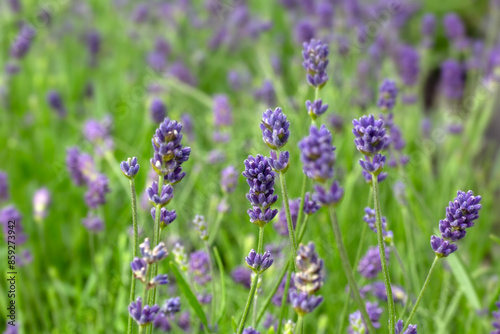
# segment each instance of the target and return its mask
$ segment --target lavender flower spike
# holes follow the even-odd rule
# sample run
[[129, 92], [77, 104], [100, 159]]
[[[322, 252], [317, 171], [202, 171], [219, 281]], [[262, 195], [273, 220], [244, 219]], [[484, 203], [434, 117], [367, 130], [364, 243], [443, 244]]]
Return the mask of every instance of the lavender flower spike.
[[334, 172], [333, 167], [335, 160], [335, 146], [332, 145], [332, 136], [329, 130], [323, 125], [319, 129], [315, 126], [311, 126], [309, 135], [301, 140], [298, 145], [301, 151], [301, 160], [303, 164], [303, 170], [306, 176], [314, 180], [322, 182], [333, 177]]
[[195, 282], [201, 285], [204, 285], [211, 281], [212, 279], [209, 272], [209, 266], [210, 260], [209, 256], [206, 252], [202, 251], [197, 251], [190, 254], [189, 261], [189, 270], [191, 274], [194, 278]]
[[200, 215], [196, 215], [193, 221], [194, 226], [195, 224], [196, 229], [199, 234], [201, 239], [205, 241], [207, 241], [209, 237], [208, 233], [207, 226], [204, 216]]
[[260, 127], [262, 131], [263, 140], [271, 149], [276, 150], [280, 149], [285, 146], [288, 140], [290, 133], [289, 128], [290, 124], [282, 110], [279, 106], [274, 110], [268, 109], [263, 113], [261, 122]]
[[[166, 227], [172, 223], [177, 217], [176, 211], [175, 210], [169, 211], [164, 208], [160, 208], [160, 228], [162, 229]], [[156, 207], [152, 207], [151, 210], [151, 215], [153, 219], [154, 220], [156, 216]]]
[[323, 300], [322, 296], [311, 295], [305, 292], [291, 291], [289, 294], [290, 302], [292, 306], [299, 315], [304, 315], [310, 313], [316, 309]]
[[244, 329], [242, 333], [243, 334], [259, 334], [262, 333], [256, 330], [251, 327], [247, 327], [249, 328]]
[[137, 257], [136, 256], [130, 264], [134, 277], [144, 282], [146, 278], [146, 274], [147, 264], [145, 260], [141, 258]]
[[268, 251], [262, 254], [258, 254], [254, 249], [252, 249], [247, 257], [245, 257], [246, 264], [257, 274], [261, 274], [265, 271], [272, 265], [274, 261], [275, 260], [271, 258], [271, 253]]
[[469, 190], [467, 193], [460, 191], [457, 192], [457, 196], [453, 202], [449, 202], [449, 205], [446, 209], [446, 217], [444, 220], [440, 220], [439, 228], [443, 238], [455, 241], [462, 239], [466, 233], [465, 229], [474, 226], [474, 221], [479, 218], [479, 210], [483, 207], [479, 203], [481, 200], [481, 196], [474, 196], [473, 192]]
[[47, 94], [47, 101], [50, 107], [55, 110], [60, 117], [65, 117], [67, 113], [60, 95], [57, 91], [53, 90]]
[[157, 262], [161, 260], [167, 256], [168, 254], [166, 247], [165, 249], [165, 245], [162, 241], [155, 247], [151, 250], [150, 247], [150, 243], [149, 238], [146, 238], [143, 243], [139, 244], [140, 250], [144, 260], [149, 264]]
[[379, 99], [377, 105], [382, 111], [393, 110], [398, 91], [395, 81], [387, 79], [385, 79], [381, 85], [379, 89]]
[[4, 201], [8, 201], [9, 197], [9, 188], [7, 178], [7, 174], [3, 172], [0, 171], [0, 202]]
[[238, 180], [238, 174], [235, 167], [231, 165], [222, 170], [221, 175], [221, 187], [223, 191], [223, 192], [228, 193], [226, 194], [232, 193], [235, 191]]
[[334, 206], [338, 204], [341, 200], [344, 194], [344, 190], [337, 181], [333, 181], [331, 187], [328, 189], [322, 188], [324, 187], [318, 184], [314, 185], [315, 192], [313, 196], [314, 200], [324, 206]]
[[276, 172], [285, 173], [288, 169], [290, 156], [288, 151], [281, 152], [280, 151], [278, 156], [276, 152], [277, 151], [271, 151], [270, 154], [270, 158], [267, 158], [269, 164]]
[[297, 252], [296, 263], [298, 270], [295, 275], [294, 280], [294, 285], [299, 291], [309, 293], [307, 294], [312, 294], [318, 291], [322, 286], [325, 280], [324, 263], [322, 259], [320, 259], [315, 249], [315, 246], [313, 242], [309, 242], [308, 245], [300, 244]]
[[157, 98], [153, 99], [150, 105], [150, 113], [152, 120], [156, 123], [160, 123], [163, 121], [167, 114], [167, 110], [166, 106], [163, 102], [163, 101]]
[[433, 250], [438, 257], [447, 257], [458, 249], [457, 245], [446, 240], [440, 238], [436, 236], [432, 235], [431, 238], [431, 246]]
[[138, 163], [137, 164], [137, 159], [138, 158], [134, 157], [133, 158], [129, 158], [125, 161], [120, 162], [120, 168], [123, 173], [126, 177], [130, 179], [135, 178], [138, 172], [140, 167]]
[[149, 201], [154, 205], [160, 207], [160, 208], [165, 206], [172, 200], [173, 196], [173, 187], [170, 185], [163, 185], [162, 191], [161, 192], [159, 196], [158, 193], [158, 183], [155, 181], [153, 181], [152, 186], [148, 187], [146, 191], [148, 195]]
[[365, 156], [365, 160], [361, 159], [359, 161], [360, 166], [367, 172], [373, 175], [379, 175], [382, 171], [385, 165], [386, 159], [386, 155], [377, 154], [372, 157], [368, 156]]
[[402, 320], [398, 320], [397, 324], [396, 322], [395, 334], [417, 334], [417, 325], [409, 325], [407, 329], [403, 333], [403, 328], [404, 328]]
[[323, 101], [321, 99], [315, 100], [312, 102], [308, 99], [305, 104], [307, 112], [313, 120], [318, 119], [316, 118], [320, 116], [326, 112], [328, 108], [328, 104], [323, 104]]
[[[372, 279], [376, 277], [382, 270], [382, 266], [380, 258], [380, 253], [377, 246], [373, 247], [370, 247], [367, 252], [365, 256], [361, 259], [358, 265], [358, 270], [362, 276], [368, 279]], [[389, 261], [389, 247], [386, 250], [386, 260]]]
[[143, 326], [152, 322], [154, 319], [160, 308], [156, 305], [151, 307], [148, 305], [142, 307], [142, 298], [138, 297], [136, 302], [131, 303], [128, 308], [130, 316], [136, 321], [139, 326]]
[[384, 150], [389, 144], [389, 138], [384, 127], [384, 121], [381, 119], [376, 120], [372, 114], [368, 116], [363, 116], [358, 120], [353, 120], [353, 129], [352, 131], [356, 138], [354, 140], [358, 150], [364, 155], [371, 156]]
[[329, 62], [327, 58], [329, 53], [329, 50], [327, 45], [319, 40], [311, 39], [310, 42], [303, 42], [303, 52], [302, 50], [303, 61], [302, 65], [306, 69], [307, 73], [307, 80], [310, 85], [317, 88], [321, 88], [325, 85], [328, 80], [328, 76], [326, 72], [326, 68]]

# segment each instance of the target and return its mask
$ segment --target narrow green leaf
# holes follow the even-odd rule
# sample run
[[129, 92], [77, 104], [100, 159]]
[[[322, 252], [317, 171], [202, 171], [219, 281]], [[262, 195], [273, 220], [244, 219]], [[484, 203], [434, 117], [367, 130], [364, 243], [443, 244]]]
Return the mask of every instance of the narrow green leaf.
[[497, 243], [500, 244], [500, 237], [496, 236], [492, 234], [490, 236], [491, 240], [492, 240]]
[[208, 325], [207, 321], [206, 316], [198, 300], [185, 280], [183, 276], [174, 263], [170, 260], [170, 267], [177, 281], [178, 286], [183, 294], [187, 299], [190, 305], [193, 309], [200, 319], [203, 325], [208, 329]]
[[213, 247], [213, 251], [219, 270], [220, 277], [221, 293], [221, 301], [219, 317], [218, 316], [217, 324], [219, 324], [224, 316], [225, 315], [226, 307], [226, 296], [225, 275], [224, 268], [220, 255], [216, 246]]
[[462, 290], [468, 301], [470, 306], [475, 310], [480, 310], [481, 306], [477, 293], [470, 277], [466, 270], [464, 268], [459, 257], [457, 256], [451, 256], [447, 258], [447, 260], [449, 265], [455, 278], [460, 286], [461, 286]]

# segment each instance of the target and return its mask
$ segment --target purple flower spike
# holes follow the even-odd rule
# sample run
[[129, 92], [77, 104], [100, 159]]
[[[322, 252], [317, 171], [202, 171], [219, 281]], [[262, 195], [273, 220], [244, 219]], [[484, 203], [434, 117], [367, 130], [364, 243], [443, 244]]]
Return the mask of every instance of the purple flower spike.
[[260, 88], [256, 89], [254, 93], [255, 98], [270, 107], [276, 105], [276, 93], [273, 86], [272, 82], [268, 80], [265, 80]]
[[265, 271], [272, 265], [274, 261], [275, 260], [271, 258], [271, 253], [268, 251], [262, 254], [256, 253], [254, 249], [252, 249], [247, 257], [245, 257], [245, 261], [248, 266], [257, 274], [261, 274]]
[[130, 264], [134, 277], [144, 282], [145, 280], [147, 265], [146, 261], [144, 259], [137, 257], [136, 256]]
[[384, 127], [384, 121], [381, 119], [376, 120], [372, 114], [368, 116], [363, 116], [358, 120], [353, 120], [353, 124], [354, 126], [352, 131], [356, 138], [354, 140], [358, 150], [365, 155], [371, 156], [385, 149], [389, 144], [389, 138]]
[[452, 203], [451, 201], [446, 209], [446, 218], [439, 221], [439, 228], [443, 238], [452, 241], [456, 241], [462, 239], [466, 234], [466, 229], [474, 226], [474, 221], [479, 218], [479, 211], [482, 207], [480, 203], [481, 199], [481, 196], [474, 196], [473, 192], [469, 191], [466, 193], [462, 191], [458, 191], [456, 197]]
[[164, 274], [160, 274], [153, 278], [149, 284], [149, 286], [150, 288], [158, 285], [165, 285], [169, 283], [168, 276], [169, 275]]
[[166, 250], [165, 245], [162, 241], [155, 247], [151, 250], [150, 247], [150, 243], [149, 238], [146, 238], [143, 243], [139, 245], [142, 257], [149, 264], [157, 262], [165, 258], [168, 254], [167, 249]]
[[120, 166], [121, 170], [126, 177], [130, 179], [135, 178], [138, 172], [140, 167], [138, 163], [137, 164], [137, 159], [138, 158], [134, 157], [133, 158], [129, 158], [125, 161], [121, 161]]
[[8, 201], [10, 196], [9, 195], [9, 190], [7, 178], [7, 174], [3, 172], [0, 172], [0, 202], [4, 201]]
[[36, 34], [35, 29], [28, 25], [23, 25], [20, 30], [19, 34], [11, 45], [10, 52], [11, 56], [17, 59], [21, 59], [27, 54], [31, 47], [32, 41]]
[[450, 40], [456, 44], [461, 42], [466, 38], [465, 31], [465, 27], [461, 19], [457, 14], [453, 13], [449, 13], [444, 17], [443, 22], [444, 28], [445, 26], [446, 37]]
[[179, 297], [174, 297], [167, 300], [166, 300], [164, 305], [162, 306], [161, 311], [169, 315], [174, 315], [175, 313], [179, 313], [181, 310], [181, 301]]
[[315, 246], [313, 242], [309, 242], [309, 244], [307, 245], [300, 244], [297, 252], [297, 256], [295, 260], [298, 270], [295, 275], [294, 282], [295, 287], [300, 291], [308, 294], [312, 294], [318, 291], [323, 285], [325, 279], [324, 266], [324, 261], [320, 259], [315, 249]]
[[216, 95], [213, 99], [213, 103], [214, 123], [216, 127], [225, 126], [231, 126], [233, 123], [231, 106], [230, 106], [228, 97], [225, 95]]
[[443, 91], [444, 95], [449, 99], [459, 99], [463, 96], [465, 83], [464, 76], [464, 68], [459, 62], [455, 60], [449, 59], [444, 62], [441, 67], [441, 84]]
[[85, 184], [85, 177], [82, 171], [82, 167], [80, 162], [81, 160], [80, 158], [81, 154], [78, 148], [73, 147], [67, 149], [66, 160], [66, 165], [72, 179], [74, 183], [78, 186]]
[[373, 175], [379, 175], [383, 169], [386, 161], [386, 157], [387, 156], [376, 153], [373, 157], [367, 156], [365, 156], [365, 160], [360, 159], [359, 162], [360, 166], [367, 172]]
[[290, 302], [292, 306], [299, 315], [304, 315], [313, 311], [319, 306], [323, 300], [322, 296], [309, 295], [308, 293], [304, 292], [291, 291], [289, 294]]
[[197, 251], [190, 254], [189, 259], [189, 272], [193, 275], [195, 282], [201, 285], [205, 285], [213, 279], [210, 275], [209, 266], [210, 260], [209, 256], [206, 252], [202, 251]]
[[93, 179], [88, 182], [88, 189], [85, 195], [85, 202], [90, 208], [95, 209], [99, 206], [105, 204], [106, 200], [105, 199], [105, 195], [110, 191], [109, 186], [109, 181], [107, 177], [103, 174], [97, 174], [97, 176]]
[[[397, 65], [399, 73], [403, 82], [407, 86], [414, 86], [417, 82], [420, 71], [419, 62], [420, 62], [420, 58], [419, 54], [416, 49], [408, 45], [403, 45], [398, 48], [397, 54]], [[396, 90], [396, 96], [397, 92], [397, 88], [394, 86]], [[387, 108], [390, 110], [393, 108]]]
[[280, 149], [285, 146], [288, 140], [290, 133], [289, 128], [290, 124], [282, 110], [279, 106], [274, 110], [268, 109], [263, 113], [261, 122], [260, 127], [262, 131], [263, 140], [271, 149], [276, 150]]
[[[371, 230], [375, 233], [377, 233], [376, 222], [376, 217], [375, 210], [368, 207], [366, 207], [364, 211], [365, 211], [365, 215], [364, 215], [363, 219], [368, 225]], [[392, 231], [387, 231], [387, 221], [386, 217], [382, 217], [381, 219], [382, 225], [382, 231], [384, 238], [385, 241], [389, 243], [392, 241], [392, 237], [393, 235]]]
[[421, 31], [423, 39], [422, 43], [424, 47], [429, 48], [433, 46], [434, 42], [434, 36], [436, 28], [436, 19], [434, 14], [427, 14], [422, 18], [421, 25]]
[[308, 42], [303, 42], [303, 52], [302, 50], [303, 61], [302, 66], [306, 69], [307, 73], [307, 80], [310, 85], [314, 87], [321, 88], [325, 85], [328, 80], [328, 76], [326, 72], [326, 68], [329, 62], [327, 58], [329, 53], [328, 45], [318, 40], [312, 39]]
[[178, 182], [184, 177], [185, 173], [182, 172], [181, 167], [182, 163], [188, 160], [191, 152], [190, 147], [183, 147], [181, 142], [182, 138], [181, 129], [182, 131], [182, 124], [168, 118], [165, 119], [156, 130], [152, 140], [153, 148], [155, 152], [153, 157], [151, 160], [151, 165], [158, 175], [164, 175], [166, 180], [170, 183], [174, 183]]
[[50, 107], [55, 110], [60, 117], [65, 117], [67, 113], [60, 95], [57, 91], [53, 90], [47, 94], [47, 101]]
[[247, 268], [248, 267], [242, 266], [238, 266], [231, 272], [231, 276], [235, 282], [242, 285], [248, 289], [250, 288], [251, 284], [251, 279], [252, 271]]
[[[378, 247], [370, 247], [367, 252], [365, 256], [361, 259], [358, 266], [358, 270], [362, 276], [368, 279], [373, 279], [382, 271], [382, 267], [380, 257], [380, 253]], [[386, 258], [388, 262], [390, 253], [389, 250], [391, 248], [386, 248]]]
[[88, 231], [93, 232], [99, 232], [103, 230], [104, 228], [104, 224], [103, 220], [99, 217], [90, 213], [82, 220], [83, 224]]
[[0, 222], [3, 226], [3, 233], [5, 242], [7, 243], [9, 239], [8, 237], [10, 228], [8, 222], [13, 220], [15, 223], [13, 230], [16, 238], [16, 244], [19, 245], [24, 244], [27, 240], [27, 235], [25, 234], [21, 223], [22, 217], [19, 211], [13, 206], [9, 205], [9, 206], [5, 207], [0, 210]]
[[305, 195], [304, 200], [304, 213], [308, 214], [306, 215], [311, 215], [318, 211], [321, 207], [314, 198], [308, 191]]
[[159, 329], [164, 332], [170, 332], [172, 328], [172, 326], [170, 322], [171, 321], [170, 317], [165, 314], [164, 312], [160, 311], [160, 313], [159, 311], [154, 319], [153, 324], [153, 328]]
[[395, 81], [387, 79], [385, 79], [380, 86], [379, 91], [379, 99], [377, 105], [381, 110], [385, 111], [389, 110], [390, 112], [394, 107], [398, 91]]
[[238, 180], [238, 174], [235, 167], [231, 165], [221, 171], [221, 187], [223, 191], [224, 192], [228, 194], [234, 192], [236, 188]]
[[[164, 228], [171, 224], [177, 217], [176, 211], [175, 210], [169, 211], [162, 207], [160, 210], [160, 228]], [[151, 208], [151, 215], [154, 220], [156, 216], [156, 207], [152, 207], [154, 208]]]
[[152, 322], [154, 319], [160, 308], [156, 305], [151, 307], [148, 305], [142, 307], [142, 299], [139, 297], [136, 302], [131, 303], [128, 308], [130, 316], [136, 321], [138, 325], [143, 326]]
[[398, 320], [397, 324], [396, 322], [395, 334], [417, 334], [417, 325], [409, 325], [406, 331], [403, 332], [404, 325], [402, 320]]
[[303, 164], [303, 170], [307, 177], [320, 182], [323, 182], [333, 177], [334, 172], [333, 167], [335, 160], [335, 146], [332, 145], [332, 136], [329, 130], [323, 125], [322, 125], [320, 129], [314, 126], [310, 126], [310, 134], [301, 140], [298, 145], [301, 151], [301, 160]]
[[149, 200], [153, 205], [160, 207], [160, 208], [165, 206], [172, 200], [173, 196], [173, 188], [170, 184], [163, 185], [162, 191], [161, 192], [159, 196], [158, 193], [158, 183], [154, 180], [151, 186], [147, 188], [147, 192]]
[[247, 327], [249, 328], [244, 329], [242, 333], [245, 334], [260, 334], [260, 332], [256, 330], [251, 327]]
[[457, 245], [446, 240], [445, 240], [433, 235], [432, 237], [431, 235], [431, 247], [438, 257], [446, 257], [448, 256], [457, 250], [458, 246]]
[[320, 99], [316, 100], [312, 102], [309, 100], [306, 101], [305, 105], [309, 115], [314, 120], [326, 112], [328, 108], [328, 104], [323, 104], [323, 101]]
[[268, 162], [271, 167], [277, 172], [284, 173], [288, 170], [289, 164], [289, 160], [290, 156], [288, 151], [280, 152], [278, 157], [276, 152], [271, 150], [270, 154], [270, 158], [268, 158]]
[[161, 123], [164, 119], [166, 117], [167, 111], [166, 105], [160, 99], [154, 98], [156, 99], [153, 99], [150, 105], [150, 113], [152, 120], [156, 123]]
[[337, 181], [333, 181], [331, 187], [328, 189], [322, 188], [324, 187], [318, 184], [314, 186], [315, 192], [313, 196], [314, 200], [324, 206], [329, 206], [333, 205], [333, 206], [338, 204], [342, 198], [345, 190], [341, 187]]
[[274, 183], [275, 175], [267, 159], [261, 155], [257, 155], [256, 157], [250, 156], [244, 161], [245, 167], [245, 171], [241, 174], [246, 177], [250, 189], [246, 196], [252, 205], [252, 209], [247, 211], [250, 217], [250, 221], [259, 226], [263, 226], [273, 219], [276, 215], [278, 210], [269, 207], [277, 201], [277, 195], [274, 195]]

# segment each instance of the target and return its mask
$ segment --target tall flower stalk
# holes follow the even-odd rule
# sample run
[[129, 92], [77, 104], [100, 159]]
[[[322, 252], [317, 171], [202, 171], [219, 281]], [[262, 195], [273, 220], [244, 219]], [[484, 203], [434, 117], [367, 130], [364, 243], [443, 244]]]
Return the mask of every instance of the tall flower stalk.
[[456, 242], [465, 237], [467, 228], [474, 226], [474, 221], [479, 218], [479, 211], [483, 206], [480, 204], [481, 196], [475, 196], [470, 189], [467, 193], [463, 191], [458, 191], [455, 199], [450, 203], [446, 209], [446, 218], [439, 221], [439, 228], [442, 238], [435, 235], [431, 236], [431, 246], [436, 255], [422, 288], [410, 314], [406, 322], [407, 326], [412, 320], [417, 310], [422, 299], [423, 295], [429, 284], [433, 273], [438, 263], [441, 258], [447, 257], [458, 249]]
[[379, 153], [388, 147], [390, 141], [385, 129], [383, 119], [375, 120], [374, 115], [362, 116], [359, 120], [353, 120], [353, 133], [356, 137], [354, 141], [358, 150], [365, 155], [364, 160], [360, 160], [359, 163], [365, 172], [371, 174], [376, 217], [377, 241], [381, 260], [384, 284], [385, 284], [388, 301], [389, 317], [389, 334], [395, 333], [395, 323], [396, 319], [394, 301], [392, 297], [392, 290], [389, 269], [387, 264], [383, 231], [382, 224], [382, 216], [380, 206], [378, 182], [381, 173], [385, 164], [386, 157]]
[[[128, 157], [127, 161], [123, 161], [120, 165], [120, 167], [124, 175], [129, 179], [131, 196], [132, 211], [133, 233], [133, 258], [137, 258], [138, 240], [138, 230], [137, 213], [137, 209], [136, 192], [134, 179], [138, 172], [140, 167], [137, 161], [137, 157], [129, 158]], [[132, 273], [130, 294], [129, 303], [132, 303], [135, 299], [136, 285], [136, 281], [133, 273]], [[128, 334], [132, 333], [132, 317], [129, 317], [127, 331]]]

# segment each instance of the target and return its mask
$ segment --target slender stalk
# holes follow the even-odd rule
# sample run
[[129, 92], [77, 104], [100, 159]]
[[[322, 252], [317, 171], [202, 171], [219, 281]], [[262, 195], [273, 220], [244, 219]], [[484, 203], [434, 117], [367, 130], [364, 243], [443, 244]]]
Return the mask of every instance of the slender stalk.
[[[148, 293], [147, 284], [149, 281], [149, 276], [151, 272], [149, 263], [146, 267], [146, 271], [145, 276], [147, 278], [144, 284], [143, 297], [142, 299], [143, 303], [143, 308], [147, 303]], [[139, 326], [139, 333], [141, 333], [141, 329], [148, 329], [146, 328], [150, 326], [148, 325], [144, 325], [146, 326]]]
[[365, 305], [360, 295], [360, 293], [355, 281], [352, 268], [349, 261], [338, 223], [335, 213], [333, 208], [330, 208], [330, 217], [335, 239], [335, 241], [340, 257], [342, 266], [348, 282], [350, 288], [350, 292], [353, 296], [363, 317], [365, 323], [367, 324], [369, 333], [376, 333], [376, 332], [367, 313]]
[[290, 284], [291, 276], [291, 271], [288, 271], [288, 273], [287, 278], [285, 283], [285, 287], [282, 298], [281, 309], [279, 318], [278, 329], [277, 333], [281, 333], [282, 323], [285, 316], [286, 311], [287, 307], [286, 306], [288, 297], [288, 293]]
[[286, 184], [286, 179], [284, 173], [280, 173], [279, 177], [280, 181], [283, 199], [283, 204], [284, 204], [287, 222], [290, 241], [292, 247], [290, 257], [294, 260], [296, 256], [297, 246], [293, 224], [291, 216], [288, 196]]
[[258, 297], [258, 293], [259, 287], [257, 287], [256, 292], [254, 298], [253, 304], [252, 325], [255, 329], [256, 326], [257, 315]]
[[376, 217], [377, 239], [381, 262], [382, 266], [383, 278], [386, 290], [388, 303], [389, 315], [389, 334], [395, 334], [395, 311], [394, 300], [392, 294], [392, 287], [390, 277], [389, 269], [387, 263], [382, 227], [379, 193], [378, 180], [377, 176], [372, 174], [372, 178], [374, 201], [375, 207]]
[[[210, 233], [210, 237], [208, 242], [210, 247], [211, 246], [212, 246], [215, 240], [219, 230], [225, 213], [223, 212], [219, 212], [217, 215], [214, 225], [214, 227]], [[221, 201], [223, 201], [227, 200], [227, 195], [225, 194], [222, 199]]]
[[[362, 252], [364, 243], [364, 239], [366, 238], [366, 233], [368, 228], [368, 224], [363, 224], [363, 229], [359, 241], [353, 268], [353, 275], [354, 275], [361, 257]], [[347, 311], [350, 305], [350, 298], [349, 294], [345, 294], [344, 304], [341, 315], [338, 328], [338, 333], [341, 334], [343, 330], [344, 323], [346, 318]], [[370, 189], [368, 197], [368, 207], [372, 206], [371, 205], [373, 193], [373, 189], [370, 185]]]
[[145, 333], [144, 332], [144, 330], [146, 326], [139, 326], [139, 334]]
[[261, 309], [258, 314], [257, 321], [257, 325], [259, 324], [263, 317], [267, 308], [271, 302], [272, 298], [278, 289], [281, 282], [287, 271], [290, 266], [290, 262], [288, 261], [283, 267], [281, 272], [276, 280], [272, 290], [271, 291], [268, 296], [265, 300], [263, 305]]
[[[137, 215], [136, 192], [134, 180], [132, 177], [130, 180], [130, 186], [132, 205], [132, 210], [133, 232], [133, 258], [137, 257], [138, 239], [138, 232]], [[130, 296], [129, 300], [131, 304], [135, 300], [136, 284], [136, 280], [132, 272], [131, 285]], [[129, 316], [127, 333], [130, 334], [132, 333], [132, 318]]]
[[295, 333], [298, 334], [302, 334], [303, 332], [303, 316], [299, 315], [298, 318], [296, 325], [296, 328]]
[[412, 320], [414, 315], [415, 314], [422, 299], [424, 293], [428, 286], [430, 282], [431, 277], [433, 273], [440, 258], [436, 256], [433, 262], [429, 271], [426, 279], [417, 299], [410, 314], [408, 318], [405, 322], [405, 329], [404, 327], [405, 331], [406, 329]]
[[[153, 248], [159, 243], [160, 237], [160, 222], [161, 210], [160, 206], [156, 206], [154, 225]], [[164, 182], [164, 177], [160, 174], [158, 177], [158, 194], [160, 197]], [[156, 284], [152, 289], [150, 296], [151, 305], [154, 305], [156, 300]], [[158, 263], [153, 263], [153, 270], [152, 277], [156, 277], [158, 273]]]
[[[409, 286], [410, 282], [410, 278], [407, 271], [403, 261], [397, 249], [394, 244], [392, 242], [391, 246], [395, 256], [401, 269], [405, 283], [405, 289], [409, 296], [410, 294], [410, 290]], [[403, 317], [407, 310], [409, 305], [409, 298], [406, 299], [403, 309], [398, 319], [400, 319]]]
[[209, 271], [212, 278], [211, 281], [212, 298], [211, 305], [211, 320], [213, 328], [215, 328], [216, 316], [216, 307], [215, 296], [216, 290], [215, 286], [214, 271], [213, 267], [212, 258], [208, 241], [204, 241], [205, 247], [205, 249], [209, 257]]
[[[248, 315], [249, 311], [251, 307], [252, 301], [255, 295], [257, 287], [260, 274], [254, 274], [252, 278], [251, 288], [249, 293], [243, 314], [238, 327], [238, 334], [242, 334]], [[258, 253], [262, 253], [263, 245], [264, 230], [264, 226], [259, 227], [259, 235], [257, 251]]]
[[303, 174], [302, 183], [300, 199], [300, 206], [297, 218], [297, 225], [296, 229], [298, 229], [303, 230], [302, 226], [302, 222], [304, 211], [304, 205], [305, 197], [307, 182], [307, 177], [304, 172]]
[[255, 294], [257, 287], [258, 280], [259, 276], [258, 274], [254, 274], [252, 278], [252, 281], [250, 290], [245, 307], [243, 314], [238, 327], [238, 334], [242, 334], [248, 315], [249, 311], [250, 310], [253, 297]]
[[305, 233], [306, 228], [309, 220], [309, 215], [307, 215], [304, 220], [302, 224], [298, 235], [297, 242], [301, 242]]

